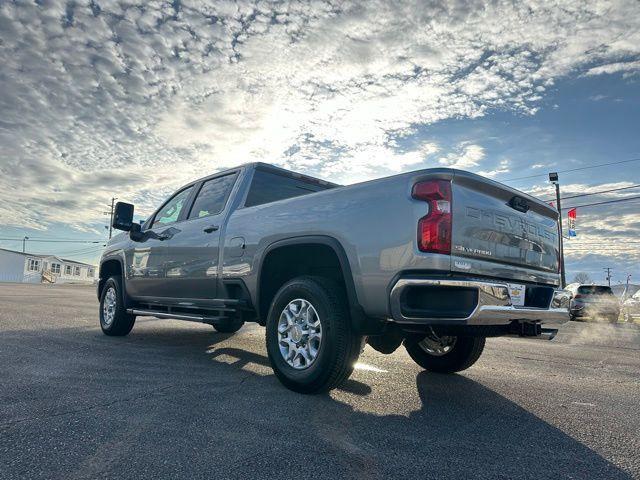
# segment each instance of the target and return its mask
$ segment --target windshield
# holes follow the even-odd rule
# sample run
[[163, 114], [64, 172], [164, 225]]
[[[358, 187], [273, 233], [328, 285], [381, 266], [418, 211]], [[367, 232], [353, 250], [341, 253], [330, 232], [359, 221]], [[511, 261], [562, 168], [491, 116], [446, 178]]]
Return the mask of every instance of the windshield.
[[613, 295], [611, 288], [607, 286], [600, 286], [592, 285], [590, 286], [582, 286], [578, 288], [578, 293], [585, 295]]

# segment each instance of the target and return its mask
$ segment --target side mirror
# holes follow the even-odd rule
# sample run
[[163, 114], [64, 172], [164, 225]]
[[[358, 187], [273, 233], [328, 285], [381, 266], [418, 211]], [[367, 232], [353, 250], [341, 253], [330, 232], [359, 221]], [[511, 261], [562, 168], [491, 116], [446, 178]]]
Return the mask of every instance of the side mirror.
[[117, 202], [115, 208], [113, 216], [112, 227], [115, 229], [125, 231], [131, 231], [133, 223], [134, 204], [132, 204], [121, 202]]

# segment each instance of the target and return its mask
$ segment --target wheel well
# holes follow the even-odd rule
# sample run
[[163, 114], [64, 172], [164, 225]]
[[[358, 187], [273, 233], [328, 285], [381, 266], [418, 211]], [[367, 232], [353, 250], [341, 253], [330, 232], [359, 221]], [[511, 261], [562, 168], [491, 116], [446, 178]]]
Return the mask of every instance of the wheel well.
[[259, 290], [259, 308], [260, 322], [265, 324], [271, 302], [277, 292], [287, 281], [302, 275], [309, 275], [320, 276], [334, 280], [343, 288], [346, 294], [346, 286], [344, 274], [338, 255], [332, 247], [324, 244], [295, 244], [276, 248], [268, 252], [263, 262], [260, 274]]
[[108, 260], [101, 264], [99, 274], [98, 296], [101, 296], [103, 286], [107, 279], [114, 275], [118, 275], [122, 276], [122, 266], [118, 260]]

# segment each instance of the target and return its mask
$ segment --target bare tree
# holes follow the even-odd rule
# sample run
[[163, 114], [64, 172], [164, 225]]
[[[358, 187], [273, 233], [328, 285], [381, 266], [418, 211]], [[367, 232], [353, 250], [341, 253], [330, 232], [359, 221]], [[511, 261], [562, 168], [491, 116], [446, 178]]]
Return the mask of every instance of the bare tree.
[[589, 274], [588, 274], [584, 272], [580, 272], [574, 276], [573, 282], [576, 283], [584, 284], [588, 284], [593, 283], [593, 281]]

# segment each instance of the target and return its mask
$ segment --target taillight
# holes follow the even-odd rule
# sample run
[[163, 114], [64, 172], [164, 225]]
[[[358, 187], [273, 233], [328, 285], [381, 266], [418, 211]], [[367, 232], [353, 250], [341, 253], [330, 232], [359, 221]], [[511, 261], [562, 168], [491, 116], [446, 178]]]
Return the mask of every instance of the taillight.
[[412, 197], [419, 200], [427, 202], [429, 207], [427, 215], [421, 218], [418, 223], [418, 249], [425, 252], [451, 254], [451, 230], [452, 226], [451, 211], [451, 182], [447, 180], [431, 180], [417, 183], [413, 186]]
[[577, 294], [572, 298], [576, 299], [580, 299], [584, 297], [584, 296], [580, 294]]

